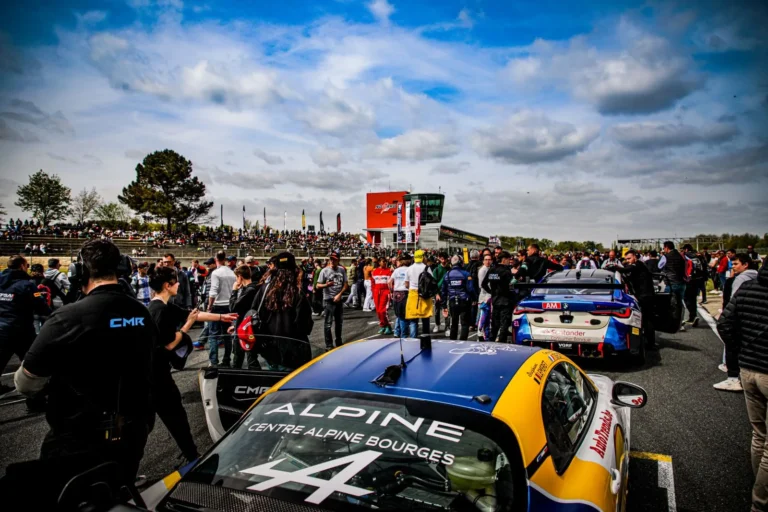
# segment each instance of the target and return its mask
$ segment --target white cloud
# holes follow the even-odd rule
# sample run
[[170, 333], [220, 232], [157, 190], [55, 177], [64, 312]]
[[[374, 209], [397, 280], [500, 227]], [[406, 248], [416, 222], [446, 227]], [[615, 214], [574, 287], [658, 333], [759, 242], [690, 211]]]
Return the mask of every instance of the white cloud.
[[433, 175], [459, 175], [471, 168], [470, 162], [464, 161], [459, 162], [441, 162], [437, 164], [428, 172]]
[[255, 149], [253, 152], [254, 155], [266, 163], [270, 165], [278, 165], [283, 163], [283, 159], [278, 155], [271, 155], [259, 149]]
[[348, 160], [344, 153], [335, 149], [323, 147], [320, 147], [313, 151], [311, 157], [313, 162], [320, 167], [337, 167], [341, 165], [346, 164]]
[[527, 164], [557, 161], [585, 150], [599, 135], [599, 128], [591, 126], [578, 127], [572, 124], [553, 120], [542, 114], [528, 111], [522, 111], [513, 115], [504, 123], [499, 126], [484, 128], [476, 131], [472, 138], [472, 143], [475, 149], [480, 155], [497, 159], [512, 164]]
[[455, 137], [441, 132], [422, 130], [413, 130], [391, 138], [383, 139], [375, 146], [369, 148], [365, 151], [365, 155], [372, 158], [377, 158], [415, 161], [436, 158], [444, 158], [452, 156], [458, 153], [460, 149]]
[[387, 25], [390, 23], [390, 16], [395, 12], [395, 8], [386, 0], [374, 0], [366, 4], [369, 10], [380, 23]]
[[537, 40], [528, 50], [528, 54], [510, 60], [505, 71], [510, 80], [520, 86], [534, 89], [540, 87], [553, 88], [563, 88], [577, 98], [589, 102], [603, 115], [630, 114], [645, 114], [667, 109], [702, 86], [703, 78], [694, 71], [694, 62], [680, 54], [663, 38], [640, 32], [625, 48], [613, 51], [601, 51], [590, 45], [582, 35], [574, 38], [566, 45]]
[[466, 8], [462, 8], [458, 15], [457, 20], [462, 27], [470, 29], [473, 28], [475, 22], [471, 15], [470, 11]]
[[612, 127], [610, 131], [613, 138], [622, 145], [628, 148], [642, 150], [687, 146], [697, 143], [719, 144], [733, 139], [739, 132], [738, 128], [733, 124], [718, 123], [702, 127], [679, 123], [643, 122], [639, 123], [621, 124]]

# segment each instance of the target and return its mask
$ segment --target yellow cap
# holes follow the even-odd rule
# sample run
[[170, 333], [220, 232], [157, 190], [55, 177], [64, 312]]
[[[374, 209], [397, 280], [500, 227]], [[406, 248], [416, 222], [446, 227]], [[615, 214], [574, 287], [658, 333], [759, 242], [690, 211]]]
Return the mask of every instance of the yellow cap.
[[423, 262], [424, 251], [422, 250], [416, 250], [414, 254], [414, 261], [417, 263]]

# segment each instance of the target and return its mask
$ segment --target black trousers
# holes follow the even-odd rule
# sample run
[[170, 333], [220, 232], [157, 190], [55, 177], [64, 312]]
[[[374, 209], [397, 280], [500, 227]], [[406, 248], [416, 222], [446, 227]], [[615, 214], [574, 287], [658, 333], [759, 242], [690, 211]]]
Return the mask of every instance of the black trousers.
[[324, 334], [326, 349], [334, 348], [334, 346], [331, 328], [335, 321], [335, 338], [336, 342], [335, 346], [338, 347], [343, 344], [342, 338], [343, 316], [343, 301], [335, 302], [331, 299], [324, 300]]
[[32, 331], [33, 337], [21, 337], [17, 338], [13, 336], [6, 336], [0, 337], [0, 373], [5, 369], [13, 355], [16, 354], [19, 359], [22, 360], [34, 340], [34, 331]]
[[254, 350], [247, 352], [244, 351], [241, 346], [237, 335], [234, 335], [232, 339], [233, 350], [232, 363], [232, 368], [241, 370], [244, 360], [247, 361], [247, 369], [258, 370], [262, 369], [258, 359], [258, 352]]
[[491, 336], [489, 341], [495, 341], [498, 335], [499, 340], [498, 341], [506, 344], [512, 319], [513, 305], [502, 305], [492, 304], [491, 326]]
[[[449, 304], [450, 313], [452, 320], [450, 327], [450, 340], [456, 340], [458, 335], [460, 340], [467, 340], [468, 338], [470, 323], [470, 315], [472, 307], [471, 303], [467, 301], [451, 301]], [[461, 324], [461, 335], [458, 334], [459, 328], [459, 321]]]
[[684, 303], [687, 310], [688, 308], [689, 314], [688, 321], [692, 322], [693, 320], [697, 318], [697, 298], [701, 284], [699, 280], [691, 280], [686, 287], [684, 298]]
[[739, 359], [740, 343], [737, 342], [731, 345], [725, 345], [725, 363], [727, 367], [727, 377], [740, 377], [740, 372]]
[[366, 294], [366, 290], [364, 284], [364, 280], [359, 280], [361, 281], [357, 281], [356, 291], [358, 299], [357, 305], [361, 308], [364, 306]]
[[191, 431], [186, 412], [183, 406], [181, 394], [170, 372], [170, 367], [166, 370], [156, 371], [154, 375], [153, 400], [155, 410], [181, 450], [184, 457], [189, 460], [193, 460], [199, 456]]
[[646, 342], [651, 345], [655, 344], [656, 340], [654, 322], [653, 323], [655, 308], [653, 298], [644, 298], [639, 300], [642, 317], [642, 328], [645, 334]]

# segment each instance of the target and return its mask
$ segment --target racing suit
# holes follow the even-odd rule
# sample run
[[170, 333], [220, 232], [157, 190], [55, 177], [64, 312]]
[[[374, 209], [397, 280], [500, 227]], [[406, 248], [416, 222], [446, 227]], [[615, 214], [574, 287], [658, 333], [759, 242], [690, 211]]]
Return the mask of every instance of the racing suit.
[[34, 315], [45, 317], [51, 313], [46, 298], [26, 271], [6, 269], [0, 275], [0, 371], [4, 369], [14, 353], [22, 360], [35, 338]]
[[497, 264], [489, 270], [482, 284], [482, 288], [487, 292], [491, 294], [492, 310], [490, 341], [495, 341], [497, 336], [499, 342], [506, 343], [509, 330], [511, 323], [513, 310], [515, 303], [515, 296], [510, 288], [510, 284], [513, 278], [510, 267], [505, 265]]
[[450, 326], [450, 340], [456, 340], [458, 335], [458, 323], [461, 322], [461, 334], [459, 339], [464, 340], [468, 339], [470, 320], [470, 315], [475, 294], [474, 282], [469, 272], [463, 270], [460, 264], [454, 266], [444, 275], [441, 290], [441, 299], [447, 303], [453, 320]]
[[387, 314], [389, 303], [390, 293], [388, 281], [392, 274], [392, 270], [388, 268], [378, 267], [372, 271], [372, 293], [376, 311], [379, 321], [379, 325], [382, 329], [387, 328], [391, 329]]

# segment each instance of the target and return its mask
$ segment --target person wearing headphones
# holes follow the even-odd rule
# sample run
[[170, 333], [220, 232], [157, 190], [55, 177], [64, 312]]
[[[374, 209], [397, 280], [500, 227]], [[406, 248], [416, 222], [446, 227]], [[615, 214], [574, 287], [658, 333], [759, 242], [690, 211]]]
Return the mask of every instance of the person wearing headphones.
[[29, 396], [48, 393], [46, 416], [49, 428], [40, 448], [40, 461], [33, 469], [8, 466], [4, 484], [10, 486], [32, 477], [36, 483], [34, 496], [25, 496], [27, 509], [52, 510], [61, 490], [70, 478], [105, 462], [116, 462], [122, 482], [133, 484], [149, 433], [154, 421], [154, 410], [151, 403], [151, 374], [153, 350], [158, 340], [158, 331], [147, 308], [127, 293], [118, 281], [118, 271], [122, 258], [118, 248], [109, 240], [89, 240], [81, 248], [79, 268], [82, 299], [53, 311], [32, 344], [14, 378], [17, 391]]

